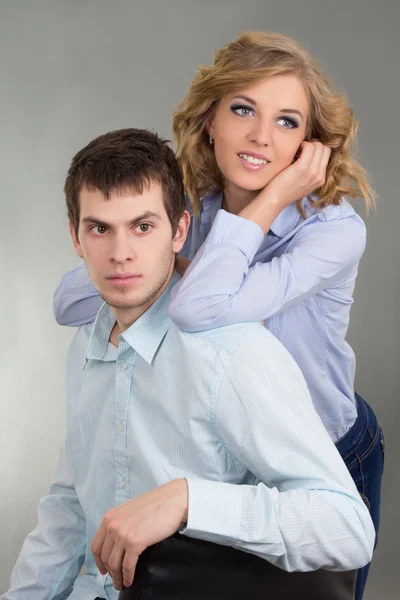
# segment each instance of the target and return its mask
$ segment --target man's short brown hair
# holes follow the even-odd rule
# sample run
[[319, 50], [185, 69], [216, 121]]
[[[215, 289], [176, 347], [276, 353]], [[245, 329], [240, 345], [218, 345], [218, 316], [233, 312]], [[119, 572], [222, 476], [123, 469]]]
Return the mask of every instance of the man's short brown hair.
[[78, 233], [80, 214], [79, 194], [83, 187], [93, 190], [99, 189], [107, 199], [112, 191], [132, 190], [140, 195], [151, 182], [159, 183], [162, 188], [165, 208], [172, 226], [173, 235], [175, 235], [179, 221], [185, 209], [185, 200], [182, 176], [174, 153], [167, 142], [148, 130], [130, 128], [110, 132], [100, 136], [93, 140], [73, 157], [64, 186], [69, 219], [73, 225], [77, 238]]

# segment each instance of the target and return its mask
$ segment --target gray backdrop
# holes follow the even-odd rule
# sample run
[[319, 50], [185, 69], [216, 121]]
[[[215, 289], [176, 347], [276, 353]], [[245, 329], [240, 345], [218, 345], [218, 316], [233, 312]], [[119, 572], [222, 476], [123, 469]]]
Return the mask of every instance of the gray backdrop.
[[4, 0], [0, 2], [0, 191], [1, 204], [0, 239], [1, 311], [3, 336], [0, 385], [1, 537], [0, 592], [7, 588], [9, 575], [25, 535], [35, 526], [37, 501], [47, 491], [64, 431], [64, 358], [73, 331], [55, 326], [52, 315], [52, 294], [63, 272], [77, 263], [68, 237], [62, 186], [71, 156], [92, 138], [111, 129], [130, 126], [151, 128], [169, 138], [172, 111], [186, 91], [198, 64], [211, 62], [213, 50], [237, 35], [241, 29], [278, 30], [299, 39], [315, 54], [339, 87], [346, 89], [360, 123], [359, 154], [380, 197], [378, 211], [368, 219], [368, 245], [360, 269], [349, 337], [357, 355], [357, 389], [373, 405], [385, 429], [387, 448], [381, 534], [365, 598], [398, 599], [395, 570], [398, 553], [398, 512], [399, 482], [396, 456], [399, 451], [398, 431], [399, 335], [399, 253], [397, 234], [400, 212], [398, 193], [399, 95], [399, 3], [395, 0], [191, 0], [40, 1]]

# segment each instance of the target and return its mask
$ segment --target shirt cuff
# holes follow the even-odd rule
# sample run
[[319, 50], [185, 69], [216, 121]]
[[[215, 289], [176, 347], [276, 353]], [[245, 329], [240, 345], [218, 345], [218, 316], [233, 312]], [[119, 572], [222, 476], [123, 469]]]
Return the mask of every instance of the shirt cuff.
[[241, 486], [219, 482], [187, 478], [188, 488], [188, 515], [187, 524], [179, 532], [190, 537], [224, 545], [233, 545], [238, 539], [240, 530], [242, 501], [242, 493]]
[[237, 247], [248, 259], [250, 263], [252, 261], [263, 240], [265, 235], [261, 227], [251, 220], [229, 213], [221, 208], [217, 213], [210, 231], [206, 240], [206, 244], [229, 244]]

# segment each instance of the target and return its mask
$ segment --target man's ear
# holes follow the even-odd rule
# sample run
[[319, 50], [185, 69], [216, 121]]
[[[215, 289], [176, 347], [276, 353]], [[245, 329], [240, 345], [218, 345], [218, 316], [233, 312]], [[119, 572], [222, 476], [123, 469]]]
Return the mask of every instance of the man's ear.
[[81, 246], [80, 245], [79, 241], [76, 235], [74, 226], [71, 221], [70, 223], [69, 221], [69, 229], [73, 245], [77, 254], [80, 258], [84, 258]]
[[176, 253], [180, 252], [186, 240], [190, 224], [190, 217], [189, 212], [185, 210], [180, 219], [177, 228], [175, 235], [173, 239], [173, 251]]

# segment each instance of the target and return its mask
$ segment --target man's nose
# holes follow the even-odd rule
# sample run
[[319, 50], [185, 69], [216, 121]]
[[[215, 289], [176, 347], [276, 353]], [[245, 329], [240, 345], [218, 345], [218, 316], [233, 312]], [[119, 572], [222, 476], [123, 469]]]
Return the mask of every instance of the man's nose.
[[114, 262], [118, 263], [122, 263], [126, 261], [131, 261], [136, 259], [136, 253], [133, 242], [131, 233], [126, 234], [125, 232], [123, 233], [119, 233], [115, 235], [112, 246], [110, 259]]

